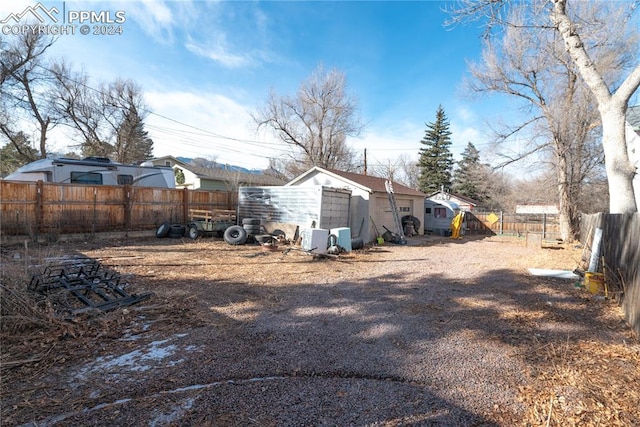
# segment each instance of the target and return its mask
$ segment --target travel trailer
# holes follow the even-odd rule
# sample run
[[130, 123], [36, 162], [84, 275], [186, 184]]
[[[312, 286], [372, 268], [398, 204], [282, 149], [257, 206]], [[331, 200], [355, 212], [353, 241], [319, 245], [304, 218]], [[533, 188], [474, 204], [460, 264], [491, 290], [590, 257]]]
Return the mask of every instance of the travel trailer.
[[3, 179], [18, 181], [39, 181], [59, 183], [85, 184], [90, 185], [127, 185], [150, 187], [175, 188], [174, 170], [170, 167], [156, 166], [145, 163], [138, 165], [129, 165], [113, 162], [109, 158], [95, 157], [88, 157], [82, 160], [69, 158], [41, 159], [30, 163], [18, 169]]
[[[434, 200], [426, 199], [425, 202], [424, 227], [425, 233], [434, 234], [445, 236], [449, 236], [451, 232], [451, 223], [454, 217], [460, 210], [458, 204], [454, 202], [442, 200]], [[467, 225], [463, 225], [463, 229]]]

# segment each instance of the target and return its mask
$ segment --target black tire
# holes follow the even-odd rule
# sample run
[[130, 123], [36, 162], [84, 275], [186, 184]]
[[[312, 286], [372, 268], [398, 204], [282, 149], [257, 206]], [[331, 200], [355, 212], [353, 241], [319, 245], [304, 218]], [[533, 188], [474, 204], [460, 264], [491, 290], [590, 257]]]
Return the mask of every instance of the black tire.
[[268, 234], [260, 234], [262, 235], [257, 235], [253, 236], [253, 237], [255, 241], [261, 244], [271, 244], [274, 242], [274, 238], [272, 235]]
[[231, 245], [241, 245], [246, 243], [248, 236], [246, 230], [241, 226], [234, 225], [230, 227], [225, 230], [223, 237], [226, 242]]
[[191, 224], [189, 228], [188, 233], [189, 239], [190, 237], [193, 241], [194, 240], [198, 238], [201, 237], [202, 233], [200, 232], [195, 224]]
[[172, 224], [169, 231], [168, 236], [171, 238], [180, 238], [184, 236], [185, 234], [186, 228], [184, 225], [180, 224]]
[[286, 239], [286, 234], [283, 230], [279, 229], [275, 229], [271, 234], [274, 236], [280, 237], [280, 236], [284, 239]]
[[262, 226], [260, 225], [243, 225], [242, 228], [244, 228], [246, 230], [258, 230], [262, 228]]
[[407, 215], [402, 217], [401, 221], [403, 225], [408, 222], [412, 222], [415, 233], [417, 233], [420, 229], [421, 223], [419, 219], [417, 217], [409, 215]]
[[165, 222], [159, 226], [156, 232], [156, 237], [158, 238], [162, 238], [167, 237], [168, 234], [171, 228], [171, 224], [167, 221]]
[[363, 249], [364, 245], [363, 239], [359, 238], [355, 238], [351, 240], [352, 251], [353, 250]]
[[253, 235], [262, 234], [262, 227], [259, 225], [245, 225], [241, 227], [248, 233], [246, 234]]
[[243, 218], [242, 221], [242, 225], [260, 225], [261, 223], [261, 219], [257, 218]]

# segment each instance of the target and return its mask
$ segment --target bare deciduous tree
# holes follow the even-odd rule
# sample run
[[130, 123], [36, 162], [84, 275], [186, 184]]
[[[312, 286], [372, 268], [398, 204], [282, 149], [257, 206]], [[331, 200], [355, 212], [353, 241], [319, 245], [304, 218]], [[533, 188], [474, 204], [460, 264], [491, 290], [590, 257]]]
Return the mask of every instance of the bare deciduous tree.
[[54, 43], [55, 39], [40, 33], [31, 33], [27, 32], [11, 39], [12, 43], [8, 42], [6, 37], [0, 36], [0, 87], [4, 84], [7, 79], [11, 77], [13, 73], [42, 56], [49, 47]]
[[46, 50], [54, 43], [54, 39], [39, 33], [26, 33], [16, 36], [10, 44], [4, 39], [0, 39], [1, 52], [0, 99], [0, 131], [9, 141], [23, 158], [28, 161], [35, 160], [33, 151], [24, 149], [25, 134], [37, 139], [38, 155], [43, 158], [47, 156], [47, 133], [60, 122], [60, 118], [53, 107], [49, 93], [51, 89], [51, 76], [47, 69], [42, 66], [42, 57]]
[[[566, 52], [562, 43], [551, 30], [541, 29], [542, 23], [535, 26], [525, 25], [536, 21], [527, 16], [527, 9], [515, 8], [510, 11], [509, 21], [512, 25], [506, 28], [501, 39], [494, 38], [486, 41], [481, 62], [470, 66], [473, 79], [471, 86], [476, 92], [496, 92], [514, 96], [524, 101], [524, 108], [537, 114], [498, 136], [499, 141], [507, 140], [515, 134], [526, 132], [530, 141], [521, 154], [508, 161], [519, 160], [533, 153], [550, 155], [551, 160], [548, 164], [556, 170], [558, 202], [561, 217], [560, 226], [563, 239], [572, 240], [576, 238], [579, 230], [578, 200], [583, 182], [602, 159], [602, 150], [594, 142], [594, 130], [599, 124], [599, 117], [592, 95], [580, 79], [577, 68]], [[637, 46], [636, 40], [629, 39], [625, 49], [616, 50], [598, 49], [594, 54], [603, 75], [614, 76], [620, 68], [620, 63], [625, 60], [625, 54]], [[597, 33], [599, 43], [607, 45], [610, 39], [620, 37], [616, 31]], [[595, 20], [596, 10], [585, 6], [581, 16]], [[585, 34], [583, 38], [591, 41], [592, 34]]]
[[132, 81], [118, 79], [108, 84], [104, 84], [96, 91], [88, 85], [88, 77], [82, 72], [73, 73], [65, 63], [59, 62], [52, 67], [58, 86], [56, 97], [57, 108], [66, 119], [69, 125], [81, 135], [82, 141], [79, 145], [84, 155], [108, 157], [123, 163], [135, 163], [151, 157], [153, 143], [144, 130], [143, 120], [146, 109], [143, 100], [141, 88]]
[[83, 154], [90, 152], [108, 151], [107, 147], [100, 150], [101, 136], [100, 109], [96, 100], [96, 95], [89, 85], [89, 77], [83, 72], [74, 72], [63, 60], [52, 64], [52, 71], [56, 81], [56, 107], [65, 120], [66, 124], [80, 134], [81, 142], [75, 146], [82, 149]]
[[259, 128], [266, 126], [272, 129], [277, 137], [293, 148], [288, 163], [298, 163], [289, 167], [305, 169], [312, 166], [349, 170], [353, 169], [355, 156], [347, 144], [347, 137], [359, 135], [363, 127], [357, 115], [356, 100], [346, 92], [346, 79], [344, 73], [334, 70], [327, 72], [320, 65], [307, 80], [302, 83], [295, 96], [280, 96], [273, 91], [269, 96], [264, 107], [252, 116]]
[[[602, 51], [616, 52], [630, 39], [635, 39], [638, 31], [637, 22], [630, 18], [638, 2], [576, 2], [568, 0], [537, 0], [524, 3], [506, 0], [461, 0], [458, 7], [452, 10], [452, 24], [478, 19], [485, 20], [490, 28], [497, 26], [504, 28], [532, 27], [541, 33], [546, 29], [552, 29], [561, 36], [566, 50], [581, 77], [595, 98], [602, 125], [602, 146], [604, 150], [610, 197], [610, 211], [614, 213], [635, 212], [637, 208], [636, 198], [640, 199], [640, 195], [635, 195], [632, 183], [636, 172], [628, 156], [625, 135], [625, 115], [628, 101], [640, 85], [640, 65], [636, 56], [623, 58], [621, 70], [629, 72], [626, 77], [606, 75], [599, 67], [598, 60]], [[594, 20], [580, 14], [580, 6], [599, 9], [599, 19]], [[605, 37], [608, 43], [603, 43], [597, 34], [604, 35], [614, 28], [620, 32], [617, 39]], [[523, 4], [525, 8], [521, 14], [512, 14], [508, 7], [520, 8]], [[549, 20], [545, 22], [536, 19], [545, 15]], [[512, 21], [514, 16], [525, 20]], [[590, 39], [589, 34], [596, 35]]]
[[385, 178], [397, 182], [401, 183], [411, 188], [417, 189], [419, 180], [420, 170], [415, 159], [412, 159], [408, 154], [403, 154], [394, 159], [390, 159], [385, 163], [380, 163], [373, 165], [369, 168], [368, 174], [374, 176]]

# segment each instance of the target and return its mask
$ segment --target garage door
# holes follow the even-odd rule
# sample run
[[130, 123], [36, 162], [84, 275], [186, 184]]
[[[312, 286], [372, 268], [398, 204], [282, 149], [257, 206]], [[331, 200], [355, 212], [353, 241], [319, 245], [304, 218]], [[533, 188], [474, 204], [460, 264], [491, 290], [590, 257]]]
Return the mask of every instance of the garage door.
[[[388, 197], [378, 196], [376, 199], [376, 206], [375, 219], [376, 223], [381, 230], [381, 232], [384, 232], [383, 225], [395, 232], [396, 228], [395, 222]], [[406, 215], [412, 215], [413, 210], [412, 208], [413, 200], [409, 199], [404, 199], [397, 196], [395, 198], [399, 219]]]

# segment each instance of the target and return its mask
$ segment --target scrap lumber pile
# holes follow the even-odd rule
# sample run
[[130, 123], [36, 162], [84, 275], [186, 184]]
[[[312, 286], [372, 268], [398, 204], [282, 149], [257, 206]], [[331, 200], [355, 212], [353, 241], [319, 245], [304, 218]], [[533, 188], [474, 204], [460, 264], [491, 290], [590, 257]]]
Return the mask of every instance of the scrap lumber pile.
[[138, 303], [149, 298], [153, 293], [129, 294], [125, 289], [128, 284], [120, 274], [106, 268], [96, 260], [85, 258], [78, 258], [68, 262], [56, 265], [49, 265], [39, 274], [32, 276], [28, 289], [49, 299], [56, 311], [70, 317], [96, 310], [104, 312]]

